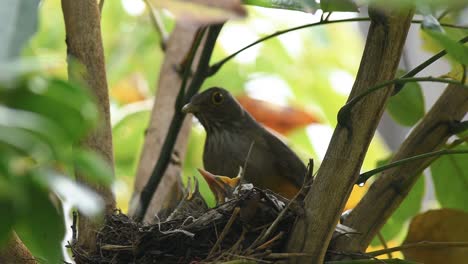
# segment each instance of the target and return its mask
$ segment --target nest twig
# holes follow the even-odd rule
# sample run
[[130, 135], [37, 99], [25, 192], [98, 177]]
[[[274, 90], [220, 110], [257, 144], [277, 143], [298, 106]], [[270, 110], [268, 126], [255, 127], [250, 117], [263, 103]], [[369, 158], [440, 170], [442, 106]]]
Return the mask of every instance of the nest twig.
[[[91, 255], [80, 248], [74, 242], [71, 246], [75, 258], [91, 264], [105, 263], [201, 263], [220, 262], [243, 258], [257, 261], [261, 263], [269, 263], [267, 256], [275, 252], [280, 252], [285, 242], [286, 235], [289, 231], [297, 214], [285, 204], [283, 198], [256, 188], [242, 192], [238, 197], [207, 211], [197, 219], [189, 217], [148, 225], [137, 223], [119, 211], [108, 217], [104, 226], [98, 233], [97, 254]], [[254, 241], [259, 241], [260, 237], [262, 244], [254, 245]], [[270, 228], [271, 233], [265, 237], [266, 231]], [[275, 222], [275, 230], [271, 230], [271, 225]], [[279, 221], [276, 219], [281, 215]], [[218, 230], [222, 230], [219, 235]]]

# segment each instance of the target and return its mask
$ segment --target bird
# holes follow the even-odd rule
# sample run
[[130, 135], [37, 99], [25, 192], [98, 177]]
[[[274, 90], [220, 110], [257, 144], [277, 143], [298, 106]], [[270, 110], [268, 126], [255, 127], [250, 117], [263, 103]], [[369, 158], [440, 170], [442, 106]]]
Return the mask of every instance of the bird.
[[199, 190], [199, 184], [197, 178], [194, 177], [194, 185], [192, 191], [191, 180], [193, 178], [188, 178], [187, 186], [184, 197], [179, 203], [172, 213], [167, 217], [166, 221], [169, 221], [177, 219], [184, 219], [188, 217], [198, 218], [199, 217], [208, 210], [208, 206], [205, 200], [201, 194]]
[[183, 106], [182, 113], [191, 113], [197, 118], [206, 131], [206, 139], [203, 154], [203, 163], [204, 169], [216, 175], [222, 175], [232, 178], [236, 177], [240, 166], [244, 167], [243, 179], [258, 188], [269, 189], [289, 199], [294, 197], [301, 187], [307, 170], [305, 165], [295, 153], [285, 144], [255, 120], [238, 102], [227, 90], [219, 87], [213, 87], [193, 96], [187, 104]]
[[215, 197], [216, 205], [219, 205], [233, 198], [236, 187], [240, 185], [241, 181], [240, 180], [240, 175], [233, 178], [231, 178], [224, 176], [215, 175], [203, 169], [199, 168], [198, 170], [205, 180], [214, 196]]

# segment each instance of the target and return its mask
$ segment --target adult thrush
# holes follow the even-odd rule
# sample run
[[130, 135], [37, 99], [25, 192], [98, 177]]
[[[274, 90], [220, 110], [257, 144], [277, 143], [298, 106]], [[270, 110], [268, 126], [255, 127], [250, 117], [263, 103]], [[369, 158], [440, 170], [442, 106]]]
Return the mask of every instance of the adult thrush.
[[193, 113], [204, 127], [207, 135], [204, 147], [203, 162], [206, 170], [214, 174], [227, 176], [233, 178], [237, 176], [240, 166], [245, 167], [244, 180], [251, 183], [257, 187], [269, 189], [291, 199], [301, 187], [306, 170], [305, 166], [293, 151], [280, 140], [269, 132], [250, 115], [226, 89], [214, 87], [192, 97], [190, 102], [181, 109], [186, 113]]

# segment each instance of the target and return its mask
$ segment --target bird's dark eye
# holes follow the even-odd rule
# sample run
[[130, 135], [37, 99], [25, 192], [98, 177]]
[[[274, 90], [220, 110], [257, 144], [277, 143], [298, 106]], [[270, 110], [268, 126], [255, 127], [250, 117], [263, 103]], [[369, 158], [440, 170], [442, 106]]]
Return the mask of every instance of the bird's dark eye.
[[219, 104], [223, 103], [224, 99], [224, 95], [220, 92], [214, 92], [212, 95], [212, 102], [215, 104], [219, 105]]

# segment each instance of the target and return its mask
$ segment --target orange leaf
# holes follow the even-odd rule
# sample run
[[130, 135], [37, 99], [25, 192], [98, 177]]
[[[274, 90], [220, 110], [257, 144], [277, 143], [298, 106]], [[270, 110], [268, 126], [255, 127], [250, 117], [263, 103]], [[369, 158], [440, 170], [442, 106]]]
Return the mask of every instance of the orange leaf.
[[[407, 236], [403, 244], [415, 243], [423, 241], [436, 242], [468, 242], [468, 213], [459, 210], [451, 209], [441, 209], [439, 210], [432, 210], [418, 215], [412, 219]], [[439, 246], [435, 247], [416, 247], [403, 250], [403, 253], [407, 259], [428, 264], [452, 264], [467, 263], [468, 257], [468, 248], [464, 247], [450, 247]]]
[[242, 106], [260, 123], [282, 134], [286, 134], [297, 128], [305, 126], [312, 123], [318, 123], [318, 118], [310, 113], [297, 107], [287, 106], [282, 106], [265, 101], [251, 98], [245, 95], [237, 97], [237, 99]]
[[146, 99], [149, 92], [147, 91], [148, 89], [146, 82], [143, 77], [139, 74], [133, 74], [128, 77], [119, 81], [118, 83], [111, 87], [110, 93], [111, 97], [117, 101], [122, 104], [127, 104], [129, 103], [141, 101]]

